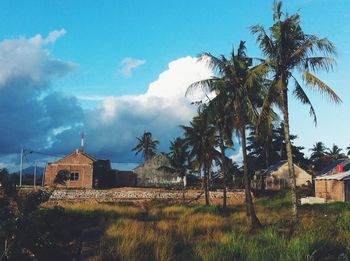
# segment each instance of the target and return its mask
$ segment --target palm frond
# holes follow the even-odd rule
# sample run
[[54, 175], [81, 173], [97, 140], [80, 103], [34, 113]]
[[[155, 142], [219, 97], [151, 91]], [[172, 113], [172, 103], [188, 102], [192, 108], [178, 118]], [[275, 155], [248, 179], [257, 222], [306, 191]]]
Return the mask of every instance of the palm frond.
[[315, 111], [313, 106], [310, 100], [297, 80], [293, 77], [294, 79], [295, 84], [295, 88], [293, 92], [294, 96], [304, 104], [308, 105], [310, 106], [310, 110], [309, 112], [311, 117], [313, 117], [313, 119], [316, 126], [317, 124], [317, 119]]
[[312, 87], [318, 91], [321, 95], [326, 96], [333, 102], [336, 103], [341, 103], [342, 101], [340, 97], [334, 92], [332, 88], [318, 78], [314, 75], [310, 73], [311, 72], [305, 70], [303, 74], [303, 78], [307, 85], [308, 86]]

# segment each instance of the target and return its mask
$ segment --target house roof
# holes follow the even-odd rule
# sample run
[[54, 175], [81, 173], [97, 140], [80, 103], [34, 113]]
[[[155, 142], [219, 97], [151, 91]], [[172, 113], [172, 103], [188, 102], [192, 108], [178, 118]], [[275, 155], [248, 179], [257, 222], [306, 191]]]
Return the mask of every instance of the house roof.
[[281, 161], [280, 161], [273, 165], [269, 166], [270, 167], [261, 174], [263, 175], [267, 175], [276, 170], [282, 166], [286, 163], [287, 163], [287, 160], [283, 160]]
[[323, 175], [331, 171], [337, 167], [337, 165], [342, 165], [344, 167], [344, 171], [346, 171], [350, 170], [350, 158], [344, 158], [336, 160], [327, 166], [319, 172], [318, 171], [317, 176]]
[[76, 151], [56, 161], [55, 163], [57, 163], [68, 157], [70, 157], [70, 156], [78, 153], [86, 157], [95, 162], [96, 161], [98, 160], [92, 156], [88, 154], [83, 151]]
[[339, 174], [327, 175], [323, 175], [316, 178], [314, 179], [317, 180], [350, 180], [350, 171], [345, 171], [347, 172], [337, 173]]

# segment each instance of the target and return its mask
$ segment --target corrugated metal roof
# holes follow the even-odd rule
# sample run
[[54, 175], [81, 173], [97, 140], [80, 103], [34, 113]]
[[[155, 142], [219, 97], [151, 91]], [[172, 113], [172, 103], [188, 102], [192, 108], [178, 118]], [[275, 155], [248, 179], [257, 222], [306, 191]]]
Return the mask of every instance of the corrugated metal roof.
[[348, 170], [347, 168], [350, 163], [350, 158], [344, 158], [336, 160], [335, 161], [328, 165], [326, 167], [316, 174], [317, 176], [321, 175], [326, 174], [336, 168], [339, 164], [343, 166], [344, 168], [344, 170]]
[[269, 168], [261, 174], [264, 175], [268, 175], [272, 172], [276, 170], [282, 166], [286, 163], [287, 163], [287, 160], [284, 160], [280, 161], [273, 165], [269, 166]]
[[322, 179], [329, 180], [346, 180], [350, 179], [350, 171], [345, 171], [347, 172], [344, 172], [332, 175], [326, 175], [320, 176], [314, 179], [317, 180], [324, 180]]

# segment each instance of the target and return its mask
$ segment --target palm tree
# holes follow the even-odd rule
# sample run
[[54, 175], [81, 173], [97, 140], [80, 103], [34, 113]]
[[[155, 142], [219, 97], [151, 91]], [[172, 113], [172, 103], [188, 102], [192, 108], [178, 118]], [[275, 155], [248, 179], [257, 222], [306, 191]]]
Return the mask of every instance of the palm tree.
[[233, 115], [230, 109], [222, 105], [227, 102], [227, 96], [223, 95], [217, 95], [207, 104], [203, 105], [204, 111], [207, 115], [210, 122], [216, 127], [217, 131], [217, 142], [220, 148], [220, 160], [219, 164], [223, 175], [223, 209], [226, 210], [227, 208], [227, 184], [228, 174], [227, 172], [229, 160], [226, 155], [226, 149], [233, 147], [232, 132], [233, 134]]
[[216, 144], [216, 140], [215, 133], [216, 130], [214, 126], [210, 125], [206, 116], [200, 110], [198, 116], [194, 117], [189, 126], [179, 126], [184, 130], [185, 142], [190, 148], [189, 151], [189, 156], [192, 162], [193, 161], [192, 165], [196, 166], [198, 172], [201, 173], [203, 170], [204, 176], [205, 205], [209, 205], [209, 192], [210, 176], [213, 160], [218, 157], [218, 153], [215, 148]]
[[169, 156], [172, 170], [171, 171], [178, 174], [178, 175], [181, 179], [182, 186], [183, 192], [183, 201], [185, 198], [185, 187], [184, 178], [185, 178], [188, 167], [188, 147], [184, 139], [177, 137], [177, 138], [170, 142], [170, 148]]
[[266, 59], [253, 69], [254, 73], [259, 75], [269, 73], [272, 78], [272, 82], [262, 108], [261, 120], [265, 117], [267, 109], [271, 108], [272, 104], [276, 104], [282, 110], [284, 123], [284, 130], [289, 171], [291, 182], [293, 213], [293, 220], [292, 229], [298, 222], [298, 201], [296, 189], [296, 183], [292, 155], [292, 149], [290, 139], [288, 101], [288, 90], [293, 87], [293, 93], [295, 97], [303, 103], [310, 106], [310, 115], [313, 116], [315, 124], [317, 123], [315, 112], [311, 102], [295, 74], [296, 72], [300, 72], [305, 85], [329, 97], [331, 101], [338, 103], [342, 101], [333, 90], [325, 83], [313, 74], [319, 70], [330, 70], [335, 62], [333, 57], [336, 51], [334, 46], [329, 40], [312, 35], [305, 34], [300, 25], [301, 23], [299, 14], [296, 13], [290, 16], [282, 13], [281, 9], [282, 5], [282, 1], [276, 1], [274, 7], [274, 12], [273, 17], [274, 23], [269, 29], [269, 35], [263, 26], [257, 25], [251, 27], [251, 32], [257, 36], [257, 41]]
[[245, 42], [241, 41], [236, 54], [233, 50], [228, 60], [225, 56], [215, 57], [209, 53], [205, 53], [200, 56], [200, 59], [206, 59], [210, 67], [218, 73], [218, 77], [211, 78], [197, 82], [189, 86], [187, 93], [196, 88], [201, 88], [211, 92], [215, 92], [217, 99], [223, 107], [227, 109], [231, 114], [237, 134], [241, 137], [241, 141], [243, 157], [245, 190], [247, 213], [251, 220], [252, 229], [262, 226], [256, 215], [251, 194], [251, 180], [248, 170], [246, 144], [246, 128], [249, 123], [255, 121], [257, 114], [255, 103], [255, 98], [257, 97], [258, 77], [249, 76], [249, 67], [252, 63], [252, 59], [246, 56], [246, 51]]
[[346, 154], [342, 153], [342, 149], [337, 146], [338, 145], [333, 144], [332, 148], [328, 148], [326, 152], [324, 153], [327, 155], [331, 157], [333, 161], [337, 160], [338, 159], [344, 158]]
[[315, 161], [320, 159], [326, 155], [326, 148], [323, 142], [316, 142], [311, 149], [308, 149], [312, 152], [310, 156], [310, 160]]
[[157, 144], [158, 146], [159, 142], [160, 141], [153, 139], [151, 132], [146, 132], [145, 130], [143, 134], [141, 137], [137, 137], [138, 143], [132, 150], [132, 151], [136, 151], [136, 155], [140, 153], [142, 153], [142, 155], [144, 159], [146, 162], [150, 160], [156, 153], [157, 149]]

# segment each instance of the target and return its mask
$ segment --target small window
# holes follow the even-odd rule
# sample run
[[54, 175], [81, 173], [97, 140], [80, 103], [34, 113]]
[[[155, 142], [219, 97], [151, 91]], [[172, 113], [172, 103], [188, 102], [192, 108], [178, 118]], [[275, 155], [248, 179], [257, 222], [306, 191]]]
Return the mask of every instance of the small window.
[[70, 175], [70, 179], [71, 181], [75, 181], [79, 180], [79, 172], [71, 172]]

